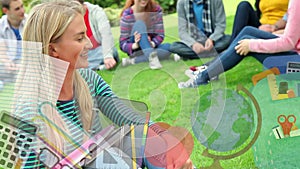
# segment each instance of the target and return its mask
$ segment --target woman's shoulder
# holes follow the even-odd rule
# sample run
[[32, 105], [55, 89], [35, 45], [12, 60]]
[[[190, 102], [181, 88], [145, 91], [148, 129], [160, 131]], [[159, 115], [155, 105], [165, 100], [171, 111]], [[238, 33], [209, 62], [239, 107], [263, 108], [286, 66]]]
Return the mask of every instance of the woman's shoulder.
[[93, 90], [99, 87], [100, 86], [106, 86], [105, 88], [109, 87], [108, 83], [106, 83], [106, 81], [96, 72], [90, 69], [84, 68], [85, 69], [80, 69], [78, 70], [80, 74], [87, 83], [89, 87]]
[[93, 4], [88, 2], [84, 2], [84, 3], [87, 7], [90, 12], [97, 11], [104, 11], [104, 10], [101, 6]]
[[154, 12], [158, 12], [163, 11], [162, 7], [158, 4], [157, 3], [154, 7]]
[[80, 69], [78, 70], [82, 77], [87, 81], [92, 81], [100, 79], [102, 79], [102, 78], [99, 74], [92, 70], [91, 69], [83, 68], [84, 69]]
[[82, 74], [93, 74], [96, 72], [92, 70], [87, 68], [82, 68], [77, 70]]
[[177, 4], [184, 5], [186, 3], [188, 3], [188, 1], [182, 0], [178, 0], [177, 3]]
[[131, 7], [126, 8], [122, 13], [122, 16], [132, 15], [133, 13], [133, 11]]

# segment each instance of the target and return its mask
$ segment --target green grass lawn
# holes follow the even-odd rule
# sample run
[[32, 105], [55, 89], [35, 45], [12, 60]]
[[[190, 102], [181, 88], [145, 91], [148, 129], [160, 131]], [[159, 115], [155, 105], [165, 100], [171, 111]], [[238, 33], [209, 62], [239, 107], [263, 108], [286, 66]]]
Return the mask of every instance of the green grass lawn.
[[[217, 88], [224, 88], [235, 89], [237, 84], [241, 84], [249, 90], [252, 86], [251, 77], [256, 74], [262, 71], [262, 65], [252, 57], [246, 57], [239, 65], [220, 76], [220, 80], [205, 86], [201, 86], [196, 89], [178, 89], [177, 82], [188, 80], [188, 77], [184, 75], [184, 71], [193, 65], [200, 65], [210, 59], [193, 60], [174, 62], [173, 59], [162, 61], [163, 69], [159, 70], [150, 70], [147, 62], [126, 67], [119, 65], [114, 71], [100, 71], [98, 72], [111, 86], [113, 90], [118, 96], [144, 102], [148, 105], [151, 116], [154, 121], [162, 121], [177, 126], [181, 126], [187, 128], [192, 132], [190, 119], [191, 113], [197, 101], [201, 95]], [[227, 168], [242, 168], [240, 169], [256, 168], [254, 162], [252, 150], [251, 149], [244, 154], [238, 157], [228, 160], [221, 161], [222, 167]], [[177, 14], [172, 14], [164, 17], [165, 31], [166, 37], [164, 42], [171, 42], [178, 40], [177, 21]], [[197, 139], [194, 139], [194, 150], [191, 157], [197, 168], [210, 166], [213, 160], [202, 155], [204, 148]], [[227, 17], [227, 24], [226, 33], [231, 33], [235, 10], [238, 3], [237, 1], [224, 0]], [[119, 28], [114, 26], [113, 32], [117, 44], [119, 33]], [[128, 56], [119, 50], [119, 54], [121, 58]], [[224, 155], [232, 153], [228, 152]]]

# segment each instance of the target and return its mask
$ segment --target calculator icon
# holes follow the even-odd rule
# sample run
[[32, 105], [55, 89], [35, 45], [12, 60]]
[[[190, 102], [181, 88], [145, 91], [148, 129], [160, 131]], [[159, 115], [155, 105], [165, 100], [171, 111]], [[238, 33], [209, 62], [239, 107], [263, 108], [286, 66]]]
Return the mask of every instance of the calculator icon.
[[296, 73], [300, 72], [300, 62], [288, 62], [287, 64], [286, 73]]
[[19, 168], [21, 167], [21, 163], [20, 159], [27, 159], [31, 149], [31, 145], [34, 141], [34, 136], [37, 132], [37, 127], [25, 121], [21, 120], [20, 119], [10, 115], [9, 112], [5, 111], [1, 111], [0, 114], [0, 168], [10, 169], [13, 168]]

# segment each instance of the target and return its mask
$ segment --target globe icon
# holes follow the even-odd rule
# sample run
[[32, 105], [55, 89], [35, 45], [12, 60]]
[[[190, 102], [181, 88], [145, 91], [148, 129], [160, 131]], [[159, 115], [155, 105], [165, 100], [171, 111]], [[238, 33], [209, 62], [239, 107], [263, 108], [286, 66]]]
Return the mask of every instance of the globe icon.
[[196, 106], [197, 112], [196, 110], [195, 121], [193, 125], [193, 131], [196, 137], [200, 142], [200, 143], [209, 149], [217, 151], [229, 151], [234, 149], [238, 147], [246, 141], [249, 137], [252, 131], [254, 123], [252, 110], [250, 104], [240, 95], [236, 92], [232, 90], [226, 89], [219, 89], [214, 91], [204, 94], [200, 99]]
[[[257, 111], [257, 127], [254, 127], [254, 117], [252, 108], [250, 102], [236, 91], [228, 89], [217, 89], [206, 93], [200, 97], [195, 106], [191, 115], [192, 129], [195, 136], [202, 145], [206, 147], [206, 150], [204, 150], [203, 155], [214, 159], [215, 161], [212, 168], [222, 168], [219, 163], [220, 160], [230, 159], [243, 154], [253, 145], [257, 138], [261, 127], [261, 115], [260, 110], [256, 101], [252, 94], [246, 89], [239, 85], [238, 86], [238, 90], [243, 90], [252, 100]], [[241, 147], [246, 142], [249, 144], [236, 153], [223, 155], [216, 155], [208, 153], [208, 150], [212, 150], [216, 152], [227, 152]], [[254, 138], [249, 142], [247, 141], [251, 135]], [[256, 128], [255, 134], [253, 136], [253, 129]]]

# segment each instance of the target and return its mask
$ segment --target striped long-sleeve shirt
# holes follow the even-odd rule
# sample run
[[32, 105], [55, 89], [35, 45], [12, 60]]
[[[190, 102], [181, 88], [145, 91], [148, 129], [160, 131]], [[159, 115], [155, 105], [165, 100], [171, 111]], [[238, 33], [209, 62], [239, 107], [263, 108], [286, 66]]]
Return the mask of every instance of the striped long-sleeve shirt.
[[[98, 109], [104, 115], [114, 123], [120, 126], [124, 124], [144, 124], [146, 120], [143, 116], [127, 106], [115, 96], [110, 87], [98, 74], [93, 71], [89, 69], [80, 69], [80, 73], [87, 83], [91, 93], [94, 103], [94, 109]], [[61, 116], [67, 127], [69, 134], [61, 135], [65, 141], [63, 153], [67, 154], [71, 152], [83, 143], [83, 136], [85, 132], [82, 128], [81, 117], [82, 112], [80, 112], [76, 98], [68, 101], [57, 101], [56, 105], [54, 105]], [[30, 153], [29, 157], [26, 161], [26, 165], [22, 168], [44, 168], [44, 164], [38, 161], [38, 154], [32, 152], [37, 151], [39, 150], [35, 150]], [[104, 119], [100, 120], [99, 114], [93, 113], [93, 120], [91, 128], [96, 133], [100, 131], [103, 127], [101, 123]], [[43, 112], [33, 112], [25, 111], [20, 115], [24, 120], [33, 121], [31, 118], [36, 116], [38, 114], [43, 114]], [[39, 128], [40, 132], [42, 132], [45, 126], [56, 122], [47, 123], [48, 119], [34, 121]], [[43, 146], [37, 146], [39, 147], [45, 147], [47, 140], [44, 140], [44, 143], [40, 138], [35, 140], [37, 141], [32, 144], [32, 148], [36, 147], [38, 144]], [[49, 105], [49, 102], [45, 102], [41, 103], [38, 103], [39, 107], [45, 106]], [[58, 133], [61, 129], [53, 127], [52, 130]], [[43, 158], [46, 160], [52, 159], [48, 156]], [[25, 108], [25, 110], [37, 110], [35, 109], [31, 109]], [[50, 135], [45, 137], [51, 137]], [[32, 105], [37, 105], [33, 103]]]
[[[135, 41], [131, 41], [130, 37], [133, 35], [132, 28], [136, 20], [135, 14], [136, 15], [131, 7], [129, 7], [123, 11], [120, 22], [120, 32], [121, 30], [119, 41], [120, 45], [120, 49], [129, 55], [132, 56], [133, 53], [132, 46], [134, 42]], [[163, 18], [163, 13], [162, 8], [159, 5], [155, 6], [154, 11], [149, 13], [149, 22], [146, 23], [147, 27], [147, 32], [151, 39], [155, 44], [156, 47], [162, 43], [164, 39], [164, 31]]]

